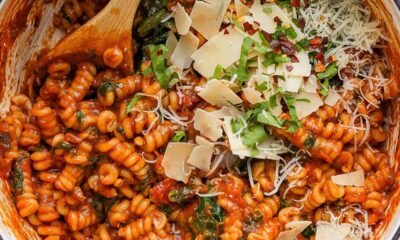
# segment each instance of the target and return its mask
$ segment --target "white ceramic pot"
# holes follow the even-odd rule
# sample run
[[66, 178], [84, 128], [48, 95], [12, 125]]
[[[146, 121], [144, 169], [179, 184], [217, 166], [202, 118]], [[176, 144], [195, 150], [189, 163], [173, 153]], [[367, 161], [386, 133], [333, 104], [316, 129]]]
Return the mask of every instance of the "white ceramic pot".
[[[62, 33], [51, 28], [53, 15], [60, 7], [63, 0], [59, 0], [56, 5], [49, 4], [42, 5], [43, 0], [0, 0], [0, 101], [0, 116], [4, 116], [8, 109], [10, 96], [27, 89], [27, 80], [25, 76], [27, 67], [26, 63], [35, 56], [41, 48], [46, 47], [51, 48], [62, 37]], [[398, 141], [400, 129], [400, 104], [398, 99], [392, 101], [392, 105], [389, 118], [395, 120], [389, 131], [392, 134], [386, 145], [391, 157], [392, 165], [396, 172], [396, 184], [392, 193], [391, 202], [386, 212], [386, 216], [380, 225], [376, 227], [373, 239], [386, 240], [400, 240], [400, 209], [399, 205], [400, 195], [400, 151], [398, 151]], [[4, 240], [41, 239], [38, 235], [25, 220], [20, 218], [13, 204], [8, 183], [5, 179], [6, 175], [0, 158], [0, 234]], [[375, 17], [380, 18], [385, 25], [387, 35], [391, 41], [387, 53], [395, 80], [400, 82], [400, 11], [393, 0], [365, 0], [373, 10]]]

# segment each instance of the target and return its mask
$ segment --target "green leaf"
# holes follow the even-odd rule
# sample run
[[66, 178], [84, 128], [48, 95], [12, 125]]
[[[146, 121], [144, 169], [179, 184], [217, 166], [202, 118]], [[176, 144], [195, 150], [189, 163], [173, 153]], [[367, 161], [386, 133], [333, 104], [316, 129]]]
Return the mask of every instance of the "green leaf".
[[271, 112], [267, 111], [263, 111], [263, 112], [257, 115], [257, 121], [264, 124], [278, 128], [282, 128], [283, 124], [279, 119], [274, 116]]
[[72, 145], [71, 144], [67, 142], [62, 141], [58, 143], [53, 147], [56, 149], [62, 149], [66, 151], [68, 151], [72, 149]]
[[311, 135], [304, 141], [304, 146], [308, 148], [308, 149], [312, 149], [314, 146], [316, 140], [315, 136]]
[[308, 226], [302, 233], [302, 235], [306, 238], [311, 238], [311, 235], [312, 237], [315, 233], [315, 231], [312, 226]]
[[232, 22], [235, 27], [242, 31], [244, 31], [244, 29], [243, 25], [236, 20], [237, 19], [232, 19]]
[[171, 140], [173, 142], [187, 142], [188, 139], [187, 138], [186, 132], [184, 131], [176, 131], [175, 134]]
[[270, 43], [269, 42], [261, 31], [257, 32], [259, 33], [259, 36], [262, 42], [262, 44], [266, 46], [266, 47], [270, 47]]
[[302, 39], [302, 40], [296, 42], [295, 47], [296, 51], [308, 50], [309, 44], [310, 44], [310, 40], [306, 39]]
[[217, 79], [223, 79], [225, 75], [225, 72], [223, 67], [219, 64], [218, 64], [215, 69], [212, 78]]
[[260, 92], [262, 92], [270, 88], [269, 87], [269, 86], [267, 82], [265, 82], [261, 83], [262, 84], [256, 86], [256, 90]]
[[244, 130], [242, 136], [242, 138], [243, 144], [250, 148], [255, 149], [257, 144], [259, 144], [263, 142], [267, 138], [267, 134], [263, 126], [259, 125], [252, 125]]
[[320, 93], [325, 97], [328, 95], [329, 89], [329, 80], [327, 79], [323, 81], [321, 85]]
[[146, 77], [147, 76], [153, 73], [153, 71], [151, 67], [147, 67], [142, 73], [142, 75]]
[[20, 161], [15, 161], [14, 165], [13, 178], [13, 187], [18, 193], [22, 193], [23, 187], [24, 176], [20, 165]]
[[159, 45], [148, 45], [148, 48], [150, 52], [150, 56], [152, 65], [152, 69], [155, 74], [158, 81], [163, 88], [167, 88], [172, 75], [171, 71], [168, 69], [167, 64], [167, 57], [168, 49], [165, 45], [161, 44]]
[[206, 239], [214, 240], [218, 240], [219, 233], [218, 230], [221, 223], [222, 225], [225, 215], [223, 210], [217, 203], [215, 197], [200, 197], [199, 203], [195, 209], [195, 216], [194, 216], [190, 226], [195, 234], [201, 234]]
[[232, 132], [235, 133], [239, 132], [244, 127], [244, 123], [242, 119], [238, 117], [234, 117], [236, 118], [232, 118], [231, 123]]
[[85, 116], [83, 112], [80, 110], [78, 110], [76, 114], [77, 116], [78, 123], [81, 124]]
[[96, 163], [102, 159], [106, 157], [105, 156], [104, 154], [98, 154], [100, 155], [92, 156], [88, 158], [89, 162], [94, 163], [92, 164]]
[[325, 72], [319, 73], [317, 74], [317, 78], [321, 80], [323, 79], [325, 80], [329, 80], [334, 77], [338, 74], [338, 69], [333, 63], [326, 68]]
[[286, 28], [285, 31], [285, 32], [289, 39], [296, 39], [298, 35], [294, 29], [293, 27], [288, 27], [290, 28]]
[[125, 114], [129, 114], [132, 109], [137, 103], [141, 98], [143, 96], [139, 95], [135, 95], [129, 102], [125, 110]]
[[284, 54], [278, 54], [271, 51], [269, 52], [267, 52], [265, 56], [265, 59], [262, 64], [266, 67], [267, 67], [274, 64], [277, 65], [280, 63], [287, 63], [291, 62], [291, 58], [288, 57], [283, 55]]
[[266, 5], [263, 9], [263, 11], [265, 14], [269, 14], [272, 13], [272, 8], [271, 8], [267, 6]]
[[98, 89], [98, 91], [102, 96], [106, 96], [107, 92], [112, 91], [121, 87], [122, 87], [122, 84], [114, 82], [108, 81], [104, 81], [106, 82], [102, 82]]
[[248, 80], [249, 78], [249, 73], [247, 72], [248, 62], [248, 55], [250, 50], [253, 45], [254, 40], [249, 37], [246, 37], [243, 42], [241, 49], [241, 52], [239, 62], [239, 66], [236, 73], [237, 73], [237, 78], [240, 82], [244, 82]]

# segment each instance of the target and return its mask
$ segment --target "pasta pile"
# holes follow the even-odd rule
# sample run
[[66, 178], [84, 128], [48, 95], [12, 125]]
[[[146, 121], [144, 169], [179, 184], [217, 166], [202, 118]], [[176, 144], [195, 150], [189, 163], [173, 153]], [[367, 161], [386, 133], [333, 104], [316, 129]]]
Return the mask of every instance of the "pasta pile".
[[[314, 95], [327, 99], [333, 93], [337, 98], [333, 105], [327, 100], [302, 119], [298, 102], [311, 104], [312, 99], [294, 97], [277, 85], [282, 78], [274, 75], [267, 84], [247, 79], [246, 75], [257, 75], [252, 69], [251, 51], [271, 57], [276, 70], [281, 63], [295, 62], [294, 44], [290, 45], [291, 27], [286, 26], [276, 40], [268, 34], [261, 35], [267, 38], [259, 44], [245, 38], [241, 50], [240, 62], [235, 68], [217, 67], [213, 77], [205, 77], [191, 67], [184, 71], [174, 71], [166, 46], [144, 36], [144, 43], [137, 48], [144, 56], [136, 72], [125, 76], [119, 69], [124, 53], [118, 46], [111, 46], [102, 56], [104, 64], [96, 66], [93, 62], [71, 63], [59, 59], [47, 66], [47, 75], [33, 96], [21, 95], [13, 96], [9, 114], [0, 121], [0, 160], [7, 168], [17, 210], [37, 231], [46, 240], [69, 239], [197, 239], [246, 240], [299, 239], [321, 239], [324, 226], [353, 239], [367, 239], [372, 236], [373, 228], [384, 216], [394, 179], [393, 169], [383, 144], [390, 134], [385, 129], [384, 104], [398, 94], [391, 85], [386, 63], [379, 51], [363, 53], [364, 65], [357, 66], [363, 71], [358, 75], [351, 70], [355, 66], [349, 65], [342, 69], [335, 69], [334, 60], [321, 57], [328, 41], [313, 35], [302, 42], [311, 54], [312, 75], [317, 76]], [[174, 178], [166, 164], [185, 152], [182, 147], [173, 158], [166, 157], [171, 143], [202, 146], [210, 149], [210, 164], [204, 168], [182, 165], [184, 180]], [[93, 16], [98, 6], [94, 2], [72, 0], [65, 3], [59, 16], [58, 28], [69, 29]], [[231, 90], [240, 104], [211, 104], [203, 93], [213, 80], [225, 87], [218, 89], [220, 96]], [[233, 25], [247, 34], [252, 31], [247, 22], [236, 15], [236, 0], [229, 4], [221, 32]], [[210, 114], [206, 125], [211, 128], [215, 114], [223, 114], [215, 119], [222, 135], [212, 140], [197, 122], [199, 113]], [[195, 1], [171, 1], [159, 11], [175, 11], [178, 5], [190, 12]], [[361, 173], [363, 184], [339, 183], [338, 175]], [[288, 12], [304, 6], [292, 1], [278, 1], [279, 7]], [[246, 89], [257, 89], [260, 100], [255, 103]], [[207, 40], [197, 31], [191, 29], [192, 35], [200, 37], [199, 46], [206, 46]], [[238, 154], [232, 136], [237, 137], [245, 153]], [[284, 238], [282, 233], [299, 228], [294, 238]], [[172, 19], [167, 18], [157, 22], [164, 28]], [[143, 9], [138, 18], [150, 23]], [[266, 5], [264, 11], [267, 15], [275, 5]], [[311, 76], [306, 76], [303, 85], [311, 84]], [[275, 44], [279, 50], [262, 50]], [[273, 110], [278, 104], [282, 110], [278, 113]], [[253, 1], [242, 1], [250, 8]], [[158, 31], [156, 25], [147, 32]], [[246, 53], [246, 41], [251, 43]]]

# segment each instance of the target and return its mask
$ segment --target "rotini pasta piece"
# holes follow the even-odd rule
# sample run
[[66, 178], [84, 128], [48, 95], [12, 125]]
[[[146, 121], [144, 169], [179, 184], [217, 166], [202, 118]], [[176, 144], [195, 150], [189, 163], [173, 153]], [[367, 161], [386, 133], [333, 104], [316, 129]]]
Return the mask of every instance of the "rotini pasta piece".
[[97, 221], [97, 217], [95, 211], [90, 205], [86, 204], [87, 205], [83, 205], [76, 211], [69, 211], [65, 218], [68, 228], [74, 231], [77, 231], [87, 227], [96, 223]]
[[[127, 117], [126, 117], [121, 121], [119, 125], [122, 129], [122, 133], [126, 138], [131, 139], [136, 135], [145, 133], [152, 129], [156, 129], [159, 124], [159, 118], [156, 113], [152, 112], [144, 112], [134, 111], [136, 112], [132, 112], [131, 116]], [[118, 128], [116, 131], [118, 132]]]
[[252, 175], [255, 180], [259, 182], [264, 192], [269, 192], [273, 190], [274, 189], [275, 171], [275, 163], [270, 161], [264, 162], [266, 161], [259, 161], [261, 162], [257, 162], [252, 165]]
[[116, 129], [117, 123], [117, 118], [116, 114], [111, 111], [107, 110], [101, 112], [97, 120], [97, 127], [99, 130], [99, 131], [103, 133], [112, 132]]
[[95, 175], [90, 176], [87, 181], [88, 184], [91, 189], [96, 192], [107, 198], [117, 197], [117, 191], [115, 187], [102, 184], [100, 181], [100, 176], [97, 174], [93, 174]]
[[244, 194], [243, 198], [247, 205], [254, 208], [264, 199], [264, 192], [262, 191], [260, 183], [256, 183], [251, 189], [251, 191]]
[[119, 175], [119, 171], [117, 167], [113, 164], [107, 163], [103, 164], [102, 164], [99, 169], [99, 173], [100, 179], [99, 177], [100, 183], [101, 183], [105, 185], [113, 185], [117, 180]]
[[140, 91], [141, 89], [141, 79], [140, 75], [136, 74], [138, 75], [129, 76], [119, 80], [111, 82], [108, 82], [104, 83], [115, 87], [103, 88], [106, 90], [102, 91], [98, 90], [98, 99], [102, 105], [107, 106], [111, 106], [114, 102], [116, 99], [121, 100], [123, 100], [127, 98], [136, 92]]
[[72, 83], [68, 89], [66, 93], [64, 93], [60, 99], [59, 103], [63, 108], [68, 109], [69, 106], [83, 100], [90, 88], [94, 80], [94, 76], [96, 75], [96, 66], [91, 63], [86, 62], [78, 64], [78, 69], [75, 74], [75, 77]]
[[55, 202], [53, 197], [53, 193], [54, 189], [53, 184], [44, 182], [45, 183], [42, 183], [38, 189], [38, 193], [39, 207], [37, 213], [38, 219], [43, 222], [51, 222], [58, 219], [59, 217], [60, 216], [55, 207]]
[[287, 178], [290, 188], [290, 192], [296, 195], [302, 196], [306, 194], [307, 190], [307, 171], [305, 168], [301, 167], [300, 169], [295, 169], [293, 170], [294, 174], [289, 174]]
[[114, 46], [114, 47], [106, 49], [106, 50], [103, 55], [103, 60], [106, 65], [112, 68], [116, 68], [122, 63], [124, 56], [123, 57], [123, 52], [118, 46]]
[[55, 100], [59, 98], [60, 97], [60, 93], [67, 91], [68, 86], [66, 80], [59, 80], [51, 78], [47, 78], [45, 82], [40, 89], [39, 93], [40, 99], [47, 101]]
[[128, 240], [138, 239], [142, 236], [147, 235], [151, 233], [155, 233], [158, 237], [163, 238], [167, 236], [167, 234], [164, 229], [168, 225], [168, 220], [166, 216], [161, 212], [154, 210], [146, 216], [130, 223], [125, 227], [120, 228], [118, 231], [118, 235]]
[[326, 200], [329, 201], [333, 202], [343, 197], [345, 193], [345, 188], [334, 183], [332, 181], [329, 176], [329, 178], [325, 180], [323, 188], [323, 190]]
[[292, 207], [287, 207], [279, 210], [278, 216], [278, 220], [282, 223], [285, 224], [289, 222], [295, 221], [299, 221], [300, 219], [300, 211], [298, 208]]
[[387, 197], [377, 192], [372, 192], [368, 194], [367, 199], [364, 203], [362, 203], [363, 208], [364, 208], [369, 212], [368, 217], [368, 225], [372, 225], [378, 222], [383, 216], [384, 209], [385, 209], [388, 203], [388, 201]]
[[323, 190], [324, 182], [319, 182], [313, 187], [310, 193], [307, 197], [306, 201], [304, 202], [304, 206], [301, 211], [305, 213], [309, 213], [310, 212], [314, 209], [320, 206], [327, 201], [324, 193]]
[[143, 195], [141, 194], [136, 194], [131, 201], [131, 203], [130, 210], [132, 214], [136, 216], [143, 217], [149, 214], [149, 213], [158, 208], [153, 204], [152, 204], [150, 200]]
[[255, 211], [258, 211], [262, 216], [264, 221], [271, 219], [278, 213], [280, 206], [280, 198], [277, 196], [275, 195], [264, 199], [255, 209]]
[[247, 236], [247, 240], [271, 240], [276, 239], [280, 232], [283, 230], [284, 226], [279, 220], [275, 218], [263, 224], [262, 224], [255, 229]]
[[150, 75], [142, 78], [141, 87], [143, 92], [147, 94], [154, 95], [155, 95], [161, 90], [161, 86], [159, 82], [156, 80], [154, 75]]
[[367, 176], [365, 180], [365, 183], [367, 187], [367, 191], [369, 192], [374, 191], [383, 192], [381, 191], [386, 191], [391, 188], [394, 183], [394, 175], [393, 168], [391, 168], [389, 161], [388, 156], [384, 154], [381, 154], [382, 157], [379, 163], [375, 172]]
[[110, 209], [108, 213], [108, 218], [109, 222], [112, 227], [118, 227], [122, 224], [126, 223], [131, 217], [132, 216], [132, 212], [130, 211], [130, 207], [131, 203], [128, 199], [124, 199], [114, 204]]
[[19, 144], [22, 146], [27, 147], [37, 145], [40, 143], [40, 131], [35, 125], [28, 123], [24, 123], [23, 126], [23, 132], [22, 132], [19, 140]]
[[112, 235], [110, 233], [106, 224], [101, 224], [97, 226], [95, 233], [95, 235], [93, 236], [95, 240], [112, 240]]
[[161, 124], [155, 129], [152, 129], [152, 130], [142, 137], [136, 137], [134, 141], [135, 145], [139, 146], [141, 149], [147, 153], [149, 153], [153, 152], [157, 149], [166, 145], [169, 141], [172, 136], [171, 123], [172, 122], [165, 122]]
[[39, 101], [33, 106], [32, 111], [32, 115], [37, 118], [37, 123], [40, 129], [41, 129], [41, 133], [45, 138], [49, 138], [53, 137], [59, 133], [61, 132], [61, 128], [60, 124], [57, 119], [57, 117], [54, 111], [43, 101]]
[[61, 60], [57, 60], [49, 65], [47, 69], [47, 71], [49, 75], [50, 78], [55, 79], [64, 79], [67, 77], [71, 70], [71, 65], [67, 62]]
[[221, 239], [224, 240], [238, 240], [242, 238], [243, 234], [243, 221], [240, 212], [235, 213], [231, 213], [224, 219], [223, 228], [223, 232], [221, 235]]
[[67, 234], [66, 228], [65, 224], [60, 221], [54, 221], [49, 223], [41, 225], [37, 227], [37, 231], [40, 235], [47, 236], [63, 236]]
[[143, 158], [139, 156], [139, 154], [125, 144], [121, 143], [120, 139], [114, 138], [105, 142], [101, 142], [96, 145], [97, 150], [104, 153], [108, 153], [111, 159], [120, 164], [130, 169], [138, 179], [143, 180], [148, 177], [148, 168], [146, 163]]
[[79, 166], [71, 164], [67, 164], [61, 172], [61, 173], [55, 183], [55, 187], [58, 189], [65, 191], [65, 192], [72, 191], [80, 177], [83, 172], [83, 169]]
[[32, 176], [31, 161], [29, 157], [26, 153], [21, 152], [19, 159], [15, 160], [14, 167], [14, 179], [13, 181], [15, 190], [16, 200], [16, 205], [20, 215], [23, 217], [27, 217], [33, 214], [38, 210], [39, 206], [38, 202], [36, 198], [36, 192], [32, 180]]
[[173, 91], [166, 92], [166, 90], [165, 89], [161, 89], [158, 94], [162, 97], [161, 98], [162, 104], [164, 109], [171, 109], [175, 112], [178, 111], [180, 104], [179, 96], [178, 96], [177, 92], [172, 90]]
[[11, 99], [12, 104], [16, 106], [25, 111], [25, 114], [28, 114], [32, 109], [32, 103], [31, 101], [26, 95], [22, 94], [18, 94], [14, 96]]

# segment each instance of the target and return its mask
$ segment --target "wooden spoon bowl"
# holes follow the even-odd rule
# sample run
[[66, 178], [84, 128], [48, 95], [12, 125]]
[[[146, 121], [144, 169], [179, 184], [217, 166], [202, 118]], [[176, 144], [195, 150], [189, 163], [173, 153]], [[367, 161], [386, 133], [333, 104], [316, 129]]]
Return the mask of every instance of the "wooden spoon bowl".
[[93, 18], [71, 34], [66, 37], [62, 40], [52, 49], [41, 58], [38, 63], [39, 68], [43, 68], [52, 62], [58, 59], [62, 59], [74, 63], [87, 60], [93, 61], [97, 63], [101, 61], [103, 53], [110, 47], [118, 46], [124, 52], [124, 59], [118, 68], [125, 73], [131, 73], [133, 69], [132, 36], [132, 26], [136, 12], [139, 6], [140, 0], [110, 0], [107, 6]]

